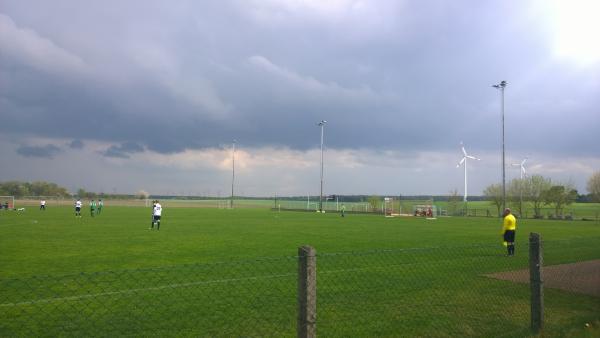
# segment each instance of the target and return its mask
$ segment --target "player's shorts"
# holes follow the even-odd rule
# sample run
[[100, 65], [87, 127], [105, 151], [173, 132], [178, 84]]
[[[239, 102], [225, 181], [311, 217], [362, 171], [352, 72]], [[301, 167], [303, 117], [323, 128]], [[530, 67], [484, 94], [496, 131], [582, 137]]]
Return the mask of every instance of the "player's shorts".
[[81, 208], [80, 207], [76, 207], [75, 210], [76, 212], [80, 212], [81, 210]]
[[515, 238], [515, 230], [506, 230], [503, 237], [505, 242], [512, 243], [514, 242]]
[[161, 218], [161, 216], [159, 215], [153, 215], [153, 220], [155, 221], [159, 221]]

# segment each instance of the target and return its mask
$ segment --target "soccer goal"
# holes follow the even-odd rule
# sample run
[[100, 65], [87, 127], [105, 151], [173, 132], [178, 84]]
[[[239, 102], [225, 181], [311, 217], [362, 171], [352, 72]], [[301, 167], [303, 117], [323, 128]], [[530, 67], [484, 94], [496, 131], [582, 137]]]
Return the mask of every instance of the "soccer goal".
[[6, 209], [10, 210], [15, 208], [15, 198], [13, 194], [13, 196], [7, 195], [9, 196], [0, 196], [0, 204], [2, 209]]
[[413, 215], [416, 216], [431, 218], [434, 218], [438, 216], [438, 210], [436, 206], [432, 204], [420, 204], [418, 205], [414, 205], [413, 208]]
[[395, 201], [393, 197], [385, 197], [384, 199], [383, 208], [383, 212], [386, 218], [387, 217], [395, 217], [399, 215], [399, 211], [394, 209]]

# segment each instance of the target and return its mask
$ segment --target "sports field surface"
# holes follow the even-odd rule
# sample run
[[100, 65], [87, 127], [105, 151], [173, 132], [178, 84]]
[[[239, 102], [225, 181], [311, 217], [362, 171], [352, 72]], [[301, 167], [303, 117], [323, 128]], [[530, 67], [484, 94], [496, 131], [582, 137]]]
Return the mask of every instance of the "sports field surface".
[[[101, 214], [92, 218], [84, 207], [82, 218], [75, 217], [71, 207], [50, 207], [45, 211], [29, 208], [24, 212], [0, 212], [0, 336], [147, 336], [263, 336], [292, 337], [296, 335], [297, 252], [299, 246], [309, 245], [317, 249], [317, 332], [322, 337], [377, 336], [412, 336], [445, 337], [457, 336], [518, 337], [529, 336], [529, 286], [525, 283], [488, 277], [495, 273], [515, 274], [528, 267], [527, 238], [530, 232], [540, 233], [543, 240], [545, 266], [600, 260], [600, 225], [592, 221], [519, 220], [516, 257], [505, 257], [500, 237], [501, 223], [497, 218], [451, 217], [432, 220], [409, 217], [387, 218], [382, 216], [350, 214], [343, 218], [338, 213], [282, 212], [260, 209], [165, 208], [160, 231], [149, 230], [151, 214], [150, 208], [106, 206]], [[585, 293], [545, 288], [545, 337], [592, 336], [600, 334], [600, 298]]]

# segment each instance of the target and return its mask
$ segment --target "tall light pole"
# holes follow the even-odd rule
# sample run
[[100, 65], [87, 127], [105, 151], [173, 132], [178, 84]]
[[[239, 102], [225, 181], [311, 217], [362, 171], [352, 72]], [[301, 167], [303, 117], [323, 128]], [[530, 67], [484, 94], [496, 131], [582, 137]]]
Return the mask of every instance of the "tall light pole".
[[502, 210], [506, 209], [506, 196], [505, 173], [505, 134], [504, 101], [504, 90], [507, 84], [507, 82], [503, 80], [499, 84], [491, 85], [495, 88], [501, 90], [501, 109], [502, 131], [502, 191], [503, 195], [502, 196]]
[[232, 176], [231, 191], [230, 208], [233, 209], [234, 188], [235, 176], [235, 148], [236, 140], [234, 139], [232, 143]]
[[317, 125], [321, 127], [321, 140], [320, 144], [321, 150], [321, 160], [320, 181], [320, 192], [319, 207], [319, 211], [323, 213], [323, 166], [324, 168], [323, 161], [323, 149], [324, 129], [324, 125], [328, 122], [325, 120], [321, 120]]

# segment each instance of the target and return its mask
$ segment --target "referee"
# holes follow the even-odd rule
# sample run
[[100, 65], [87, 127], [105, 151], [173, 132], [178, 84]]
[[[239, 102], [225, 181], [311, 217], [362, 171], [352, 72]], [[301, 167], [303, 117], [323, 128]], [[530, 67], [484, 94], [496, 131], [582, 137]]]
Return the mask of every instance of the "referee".
[[508, 208], [506, 208], [503, 213], [503, 230], [502, 230], [504, 242], [505, 242], [507, 246], [508, 256], [514, 256], [515, 249], [514, 245], [516, 228], [516, 218], [511, 214], [511, 210]]

